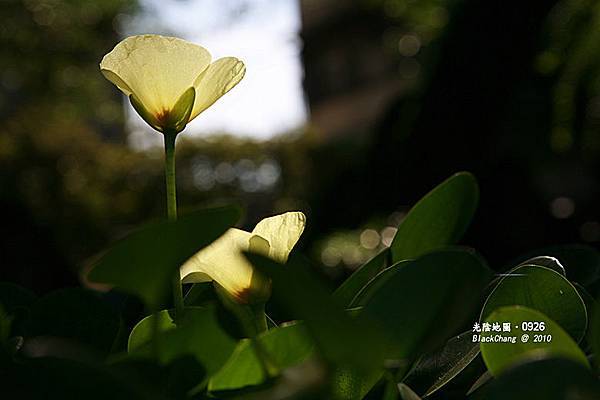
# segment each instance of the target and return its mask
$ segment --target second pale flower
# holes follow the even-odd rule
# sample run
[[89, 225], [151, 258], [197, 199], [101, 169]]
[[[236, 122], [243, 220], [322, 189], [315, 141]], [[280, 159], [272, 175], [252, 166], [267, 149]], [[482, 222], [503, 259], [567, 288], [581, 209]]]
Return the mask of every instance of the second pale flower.
[[187, 283], [214, 281], [221, 286], [240, 303], [249, 303], [266, 301], [270, 293], [270, 282], [256, 274], [252, 266], [243, 255], [243, 251], [255, 252], [269, 257], [274, 260], [282, 263], [286, 262], [289, 254], [299, 239], [304, 229], [306, 221], [305, 215], [301, 212], [289, 212], [264, 219], [258, 223], [251, 233], [233, 228], [207, 247], [201, 250], [183, 265], [180, 270], [182, 282]]

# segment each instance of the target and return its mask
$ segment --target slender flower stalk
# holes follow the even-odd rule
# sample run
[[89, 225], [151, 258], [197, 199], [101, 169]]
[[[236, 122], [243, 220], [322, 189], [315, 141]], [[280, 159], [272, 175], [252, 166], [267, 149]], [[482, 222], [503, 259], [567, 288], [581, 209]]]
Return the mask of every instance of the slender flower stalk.
[[167, 211], [168, 219], [173, 221], [177, 219], [176, 179], [175, 170], [175, 143], [177, 134], [173, 132], [164, 133], [165, 161], [165, 172], [167, 204]]
[[[169, 221], [175, 221], [177, 218], [176, 176], [175, 171], [175, 145], [177, 133], [173, 131], [164, 132], [165, 162], [165, 177], [166, 187], [167, 209], [167, 213]], [[184, 311], [184, 306], [182, 288], [179, 271], [176, 271], [172, 280], [172, 286], [173, 302], [175, 309], [175, 320], [180, 319]]]

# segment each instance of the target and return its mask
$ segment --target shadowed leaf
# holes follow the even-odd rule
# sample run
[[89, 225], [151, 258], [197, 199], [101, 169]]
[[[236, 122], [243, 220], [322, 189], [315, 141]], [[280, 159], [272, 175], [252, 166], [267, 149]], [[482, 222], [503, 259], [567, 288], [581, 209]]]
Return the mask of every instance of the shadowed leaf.
[[473, 175], [467, 172], [462, 172], [454, 175], [443, 182], [422, 198], [410, 211], [399, 227], [390, 248], [393, 262], [416, 258], [430, 251], [449, 245], [455, 244], [462, 236], [468, 227], [477, 207], [479, 196], [479, 190], [476, 180]]
[[[490, 332], [482, 333], [483, 340], [480, 344], [481, 353], [488, 370], [496, 377], [512, 365], [537, 354], [545, 354], [553, 356], [568, 358], [588, 367], [590, 367], [585, 355], [569, 335], [554, 321], [539, 311], [521, 306], [511, 306], [496, 309], [484, 320], [490, 323], [497, 322], [509, 322], [512, 328], [510, 332]], [[522, 322], [535, 322], [545, 323], [544, 330], [526, 332], [521, 329]], [[505, 338], [516, 337], [515, 342], [505, 341], [484, 341], [489, 338], [493, 338], [498, 336]], [[551, 335], [551, 339], [540, 341], [536, 339], [536, 335]]]
[[200, 210], [182, 217], [174, 222], [164, 221], [151, 224], [133, 233], [117, 243], [104, 254], [94, 265], [88, 276], [90, 281], [117, 286], [127, 292], [138, 295], [152, 311], [167, 305], [172, 277], [180, 266], [199, 250], [209, 244], [220, 236], [240, 218], [240, 210], [235, 207], [222, 207], [212, 209]]
[[353, 299], [364, 286], [380, 272], [388, 266], [388, 260], [390, 256], [389, 248], [385, 248], [378, 254], [354, 272], [337, 288], [333, 294], [334, 299], [340, 304], [344, 306], [349, 306]]
[[584, 302], [572, 284], [563, 276], [554, 270], [534, 265], [522, 265], [512, 270], [509, 275], [503, 277], [488, 297], [482, 309], [480, 320], [484, 319], [496, 309], [503, 306], [516, 305], [522, 305], [539, 311], [558, 323], [578, 342], [582, 339], [585, 334], [587, 325], [587, 312]]
[[474, 400], [529, 400], [533, 399], [556, 400], [574, 399], [587, 400], [594, 400], [600, 398], [600, 385], [597, 378], [593, 376], [589, 370], [579, 363], [571, 360], [559, 358], [547, 358], [542, 356], [537, 358], [522, 361], [524, 362], [507, 370], [498, 377], [477, 390], [469, 399]]

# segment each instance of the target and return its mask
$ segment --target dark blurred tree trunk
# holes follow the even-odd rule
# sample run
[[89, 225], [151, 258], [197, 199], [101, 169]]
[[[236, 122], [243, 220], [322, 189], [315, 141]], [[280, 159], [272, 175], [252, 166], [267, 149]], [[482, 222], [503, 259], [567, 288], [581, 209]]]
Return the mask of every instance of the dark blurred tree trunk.
[[[456, 171], [470, 170], [478, 177], [482, 191], [479, 211], [466, 241], [494, 259], [503, 259], [513, 253], [544, 244], [548, 219], [546, 209], [537, 197], [532, 179], [532, 163], [544, 153], [549, 134], [551, 86], [533, 71], [534, 59], [540, 48], [540, 39], [546, 17], [555, 1], [535, 1], [529, 2], [496, 0], [492, 1], [465, 1], [455, 10], [442, 44], [441, 55], [425, 90], [417, 97], [400, 99], [391, 109], [381, 125], [370, 156], [371, 171], [387, 171], [382, 174], [369, 175], [367, 180], [371, 188], [365, 198], [365, 209], [393, 209], [399, 203], [412, 204], [431, 187]], [[412, 125], [407, 124], [406, 110], [416, 109], [420, 105]]]

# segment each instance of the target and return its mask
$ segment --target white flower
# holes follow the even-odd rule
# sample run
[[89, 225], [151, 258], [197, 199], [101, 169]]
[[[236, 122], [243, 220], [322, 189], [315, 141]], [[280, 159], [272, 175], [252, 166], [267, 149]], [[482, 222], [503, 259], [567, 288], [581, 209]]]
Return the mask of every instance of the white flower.
[[155, 35], [142, 35], [129, 37], [118, 43], [112, 51], [105, 55], [100, 64], [101, 72], [127, 96], [138, 113], [150, 126], [161, 132], [169, 131], [177, 133], [185, 128], [186, 124], [211, 105], [240, 82], [245, 73], [245, 66], [243, 62], [233, 57], [225, 57], [212, 62], [210, 53], [202, 47], [178, 38]]
[[265, 255], [281, 263], [286, 263], [289, 254], [299, 239], [305, 227], [306, 217], [302, 212], [290, 212], [264, 219], [258, 223], [251, 233], [238, 229], [232, 228], [210, 245], [201, 250], [186, 262], [180, 269], [181, 278], [183, 283], [214, 281], [222, 287], [240, 303], [247, 303], [266, 300], [270, 294], [270, 283], [255, 272], [252, 266], [243, 255], [242, 251], [250, 251]]

